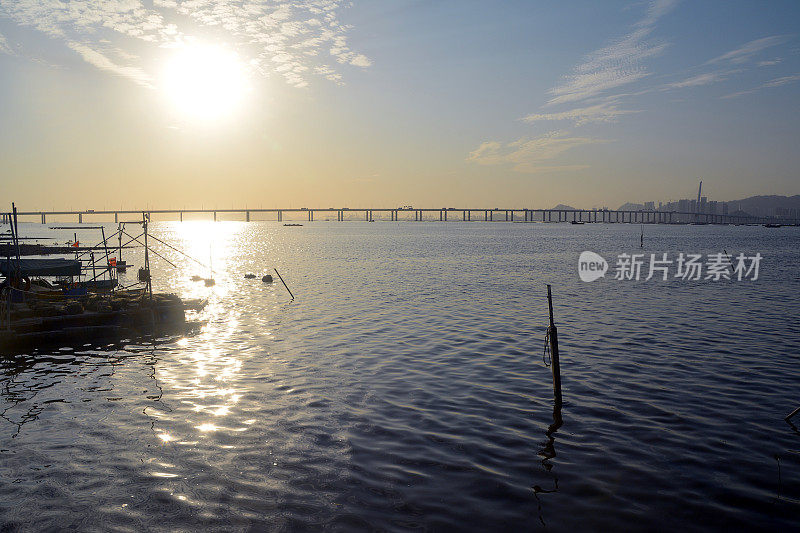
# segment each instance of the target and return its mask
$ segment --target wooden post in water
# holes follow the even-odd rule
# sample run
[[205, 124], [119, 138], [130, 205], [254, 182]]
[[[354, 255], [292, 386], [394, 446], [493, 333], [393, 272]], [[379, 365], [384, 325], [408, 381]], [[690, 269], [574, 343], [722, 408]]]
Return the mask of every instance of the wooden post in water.
[[562, 402], [561, 379], [557, 329], [554, 323], [552, 298], [551, 291], [551, 285], [547, 284], [548, 295], [549, 317], [548, 335], [550, 351], [552, 363], [554, 398], [556, 406], [560, 406]]

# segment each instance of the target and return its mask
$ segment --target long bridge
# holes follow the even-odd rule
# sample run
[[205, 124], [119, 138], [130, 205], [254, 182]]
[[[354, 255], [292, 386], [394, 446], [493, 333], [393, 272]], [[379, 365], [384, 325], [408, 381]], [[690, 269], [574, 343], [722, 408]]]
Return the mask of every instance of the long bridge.
[[[75, 216], [80, 224], [86, 219], [92, 221], [113, 216], [116, 224], [122, 215], [141, 216], [143, 212], [149, 215], [172, 216], [182, 221], [185, 215], [208, 215], [215, 222], [222, 214], [242, 216], [248, 222], [255, 217], [268, 217], [272, 220], [283, 221], [285, 216], [300, 217], [310, 222], [326, 216], [326, 220], [335, 215], [337, 221], [355, 220], [374, 221], [378, 220], [401, 221], [419, 221], [552, 222], [616, 223], [677, 224], [697, 223], [704, 224], [761, 224], [765, 223], [800, 224], [800, 219], [750, 216], [738, 214], [720, 214], [667, 211], [627, 210], [585, 210], [510, 208], [416, 208], [412, 207], [396, 208], [297, 208], [165, 209], [123, 210], [77, 210], [17, 211], [18, 217], [35, 218], [46, 224], [48, 217]], [[8, 223], [9, 214], [2, 214], [0, 222]]]

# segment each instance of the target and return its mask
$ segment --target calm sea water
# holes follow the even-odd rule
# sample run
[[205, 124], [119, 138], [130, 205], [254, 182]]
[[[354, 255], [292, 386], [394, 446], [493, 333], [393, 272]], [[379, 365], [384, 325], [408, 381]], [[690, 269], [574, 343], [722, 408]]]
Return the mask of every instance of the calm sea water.
[[[153, 258], [157, 289], [209, 300], [201, 332], [186, 337], [107, 348], [92, 346], [0, 361], [0, 530], [317, 530], [664, 530], [791, 530], [800, 524], [800, 433], [782, 419], [800, 404], [800, 228], [645, 226], [644, 252], [763, 254], [758, 281], [613, 281], [580, 282], [577, 273], [578, 253], [590, 249], [613, 261], [620, 252], [639, 252], [639, 226], [487, 223], [311, 223], [299, 228], [264, 222], [154, 222], [152, 233], [205, 262], [212, 253], [217, 285], [209, 289], [188, 279], [208, 271], [162, 245], [154, 248], [180, 268]], [[546, 283], [553, 286], [563, 377], [563, 425], [554, 429], [551, 375], [541, 356], [547, 319]], [[243, 279], [245, 272], [265, 273], [276, 266], [298, 298], [292, 302], [282, 285]], [[23, 224], [24, 236], [42, 231], [39, 225]], [[139, 250], [125, 258], [141, 263]]]

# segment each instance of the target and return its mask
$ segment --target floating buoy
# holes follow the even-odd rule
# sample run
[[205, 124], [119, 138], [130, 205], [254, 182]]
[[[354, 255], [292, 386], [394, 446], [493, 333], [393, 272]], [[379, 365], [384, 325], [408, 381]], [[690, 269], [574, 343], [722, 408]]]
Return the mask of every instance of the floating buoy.
[[204, 279], [204, 283], [206, 287], [215, 285], [215, 280], [211, 278], [206, 278], [208, 279]]
[[252, 273], [248, 273], [243, 277], [246, 279], [252, 279], [256, 278], [256, 275]]
[[272, 275], [268, 274], [262, 277], [262, 281], [266, 283], [272, 283], [273, 281]]

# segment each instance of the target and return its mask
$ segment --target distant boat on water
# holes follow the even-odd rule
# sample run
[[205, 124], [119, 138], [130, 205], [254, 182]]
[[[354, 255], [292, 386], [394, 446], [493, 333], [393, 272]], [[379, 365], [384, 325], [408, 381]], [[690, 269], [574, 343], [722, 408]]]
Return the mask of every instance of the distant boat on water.
[[282, 225], [286, 227], [303, 226], [303, 224], [297, 223], [286, 223]]
[[586, 223], [582, 221], [581, 221], [572, 221], [569, 223], [576, 225], [582, 225]]

